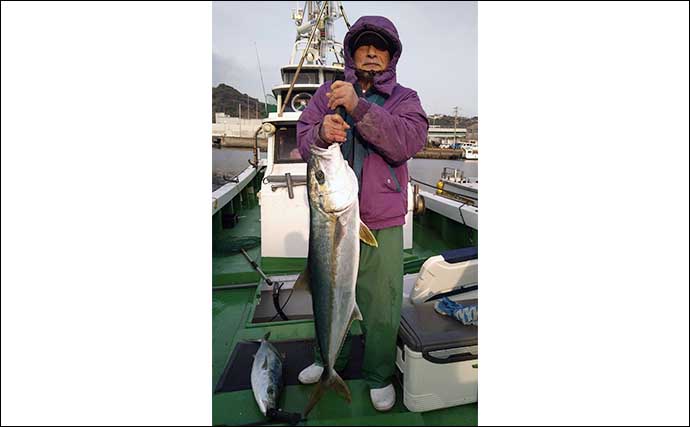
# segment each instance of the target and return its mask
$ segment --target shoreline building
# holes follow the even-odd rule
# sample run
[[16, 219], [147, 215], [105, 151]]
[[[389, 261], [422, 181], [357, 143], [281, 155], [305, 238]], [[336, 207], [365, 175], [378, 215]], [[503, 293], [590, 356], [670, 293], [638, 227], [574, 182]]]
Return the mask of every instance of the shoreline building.
[[428, 132], [427, 145], [432, 147], [445, 146], [453, 146], [455, 143], [460, 144], [466, 141], [467, 133], [467, 128], [451, 128], [430, 126]]

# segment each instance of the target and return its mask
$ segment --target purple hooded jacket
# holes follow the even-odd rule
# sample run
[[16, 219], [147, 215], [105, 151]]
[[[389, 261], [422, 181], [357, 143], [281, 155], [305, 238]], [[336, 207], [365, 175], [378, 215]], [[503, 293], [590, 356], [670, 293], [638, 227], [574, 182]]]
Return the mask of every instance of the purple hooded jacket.
[[[396, 78], [396, 66], [403, 48], [396, 29], [391, 20], [378, 16], [364, 16], [356, 21], [344, 38], [345, 68], [345, 80], [353, 84], [357, 81], [352, 54], [349, 48], [350, 39], [367, 28], [384, 34], [397, 46], [388, 67], [374, 78], [373, 87], [387, 97], [382, 107], [360, 97], [357, 106], [351, 114], [359, 135], [371, 145], [373, 150], [364, 160], [362, 169], [360, 201], [360, 215], [363, 222], [371, 229], [380, 229], [404, 224], [407, 210], [407, 190], [408, 176], [407, 161], [423, 148], [427, 139], [428, 121], [416, 92], [397, 83]], [[310, 155], [309, 148], [312, 144], [327, 145], [319, 136], [323, 116], [337, 113], [327, 107], [328, 101], [326, 94], [332, 82], [327, 80], [317, 91], [300, 117], [297, 127], [297, 139], [302, 158], [306, 161]], [[399, 193], [387, 164], [391, 166], [402, 188]]]

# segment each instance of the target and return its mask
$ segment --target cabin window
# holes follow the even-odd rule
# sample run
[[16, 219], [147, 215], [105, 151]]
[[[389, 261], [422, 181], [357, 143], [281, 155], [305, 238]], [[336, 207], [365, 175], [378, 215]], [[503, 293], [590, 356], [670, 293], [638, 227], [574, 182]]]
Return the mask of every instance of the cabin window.
[[324, 71], [324, 81], [334, 81], [336, 77], [336, 75], [340, 75], [342, 78], [343, 73], [341, 72], [336, 73], [335, 71]]
[[280, 126], [277, 130], [275, 136], [275, 156], [274, 163], [292, 163], [303, 162], [297, 146], [296, 131], [296, 127], [292, 126]]
[[[312, 71], [310, 70], [306, 71], [302, 69], [297, 79], [296, 84], [319, 84], [319, 79], [318, 70]], [[289, 72], [284, 72], [285, 84], [291, 84], [295, 74], [294, 70]]]

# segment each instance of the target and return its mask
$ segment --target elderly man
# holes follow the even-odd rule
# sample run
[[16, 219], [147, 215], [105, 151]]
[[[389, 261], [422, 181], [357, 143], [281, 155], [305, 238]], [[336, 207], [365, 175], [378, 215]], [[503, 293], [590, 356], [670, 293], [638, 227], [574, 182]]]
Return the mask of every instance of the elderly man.
[[[344, 38], [345, 62], [345, 81], [324, 82], [300, 117], [297, 129], [299, 149], [303, 159], [308, 160], [310, 145], [315, 144], [324, 148], [333, 143], [341, 144], [341, 151], [359, 179], [360, 218], [372, 231], [378, 242], [378, 248], [362, 244], [356, 291], [356, 298], [363, 317], [361, 325], [365, 340], [363, 376], [370, 389], [370, 396], [374, 407], [381, 411], [389, 410], [395, 404], [395, 390], [391, 382], [395, 367], [396, 343], [402, 300], [403, 270], [403, 227], [407, 210], [407, 192], [408, 172], [406, 162], [425, 145], [429, 124], [416, 92], [397, 83], [396, 66], [403, 49], [394, 23], [383, 17], [365, 16], [356, 21]], [[315, 353], [316, 362], [303, 370], [298, 377], [301, 382], [307, 384], [318, 382], [323, 371], [318, 349]], [[339, 371], [347, 364], [351, 342], [347, 339], [334, 368]], [[335, 111], [342, 106], [346, 113], [344, 118]]]

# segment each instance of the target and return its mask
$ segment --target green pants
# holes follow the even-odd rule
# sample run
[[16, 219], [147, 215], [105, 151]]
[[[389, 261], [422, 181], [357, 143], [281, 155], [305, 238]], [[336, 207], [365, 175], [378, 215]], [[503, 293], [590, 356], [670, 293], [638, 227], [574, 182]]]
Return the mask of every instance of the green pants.
[[[356, 290], [356, 300], [363, 317], [361, 325], [365, 341], [363, 361], [363, 377], [370, 388], [381, 388], [390, 384], [395, 370], [396, 344], [402, 301], [403, 273], [403, 235], [402, 226], [398, 226], [379, 230], [371, 230], [378, 243], [378, 248], [372, 247], [360, 242], [360, 260]], [[349, 359], [351, 343], [349, 332], [333, 368], [339, 371], [345, 367]], [[322, 361], [317, 343], [315, 347], [315, 362], [321, 365]]]

